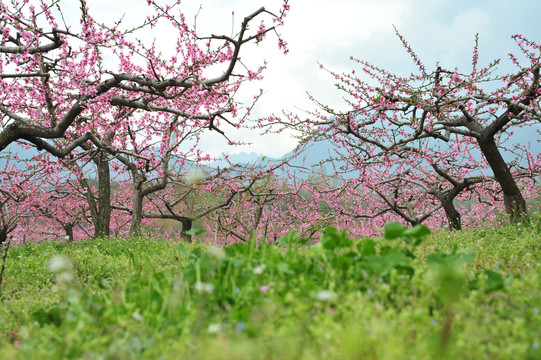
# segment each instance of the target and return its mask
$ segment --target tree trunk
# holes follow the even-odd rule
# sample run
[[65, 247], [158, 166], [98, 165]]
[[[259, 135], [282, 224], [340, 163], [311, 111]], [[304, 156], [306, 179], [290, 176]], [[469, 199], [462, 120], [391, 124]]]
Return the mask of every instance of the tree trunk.
[[92, 188], [86, 179], [81, 179], [80, 182], [81, 186], [87, 189], [86, 196], [88, 204], [90, 209], [92, 221], [94, 225], [94, 238], [110, 237], [111, 205], [111, 194], [110, 171], [109, 162], [104, 154], [103, 154], [93, 160], [97, 164], [98, 174], [98, 191], [97, 196], [98, 202], [96, 203]]
[[63, 225], [63, 227], [66, 233], [67, 239], [65, 239], [69, 242], [73, 242], [74, 240], [74, 235], [73, 231], [74, 225], [70, 223], [68, 224]]
[[110, 236], [111, 206], [111, 187], [109, 161], [106, 156], [103, 155], [96, 159], [96, 163], [98, 168], [98, 204], [97, 219], [95, 219], [95, 231], [94, 236], [95, 238], [108, 237]]
[[521, 222], [527, 215], [527, 210], [526, 203], [519, 188], [516, 183], [493, 138], [476, 138], [482, 152], [490, 166], [494, 174], [494, 176], [500, 185], [504, 196], [504, 202], [506, 211], [509, 215], [512, 222]]
[[132, 209], [132, 215], [131, 224], [129, 232], [129, 236], [134, 237], [141, 236], [142, 232], [142, 222], [143, 202], [144, 198], [143, 193], [143, 181], [138, 174], [136, 175], [134, 174], [133, 192]]
[[7, 235], [8, 237], [9, 230], [7, 226], [4, 226], [0, 228], [0, 247], [4, 245], [4, 244], [7, 240]]
[[257, 209], [256, 210], [252, 231], [257, 233], [257, 229], [260, 223], [263, 212], [263, 205], [257, 204], [259, 205]]
[[458, 230], [456, 231], [461, 230], [461, 216], [460, 214], [455, 207], [452, 200], [442, 200], [443, 209], [444, 209], [448, 222], [449, 230], [451, 231]]
[[181, 235], [182, 239], [183, 239], [189, 242], [192, 242], [192, 238], [191, 235], [185, 233], [190, 230], [191, 230], [192, 226], [192, 220], [188, 218], [184, 218], [186, 219], [181, 220], [182, 227], [182, 231]]

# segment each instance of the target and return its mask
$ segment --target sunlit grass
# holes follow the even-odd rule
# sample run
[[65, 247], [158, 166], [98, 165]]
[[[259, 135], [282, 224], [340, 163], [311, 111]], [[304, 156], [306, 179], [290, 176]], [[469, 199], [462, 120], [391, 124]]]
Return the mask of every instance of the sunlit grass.
[[12, 248], [9, 252], [0, 311], [0, 358], [60, 359], [65, 358], [147, 359], [174, 358], [205, 359], [447, 359], [540, 359], [541, 323], [541, 235], [536, 224], [431, 234], [416, 247], [415, 242], [423, 238], [423, 231], [409, 234], [398, 228], [398, 238], [378, 241], [348, 239], [345, 233], [329, 230], [318, 246], [300, 245], [304, 241], [292, 235], [277, 246], [237, 245], [224, 249], [198, 244], [179, 244], [148, 239], [100, 239], [75, 244], [41, 243]]

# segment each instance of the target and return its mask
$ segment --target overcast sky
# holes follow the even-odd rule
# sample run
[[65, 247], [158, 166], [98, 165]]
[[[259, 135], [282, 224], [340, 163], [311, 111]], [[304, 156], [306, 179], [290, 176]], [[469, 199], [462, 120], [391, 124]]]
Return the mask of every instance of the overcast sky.
[[[313, 107], [306, 95], [307, 91], [322, 101], [339, 108], [341, 104], [339, 94], [333, 87], [334, 81], [327, 73], [319, 69], [318, 62], [335, 71], [348, 72], [355, 67], [349, 56], [363, 59], [394, 72], [405, 75], [414, 70], [412, 62], [394, 33], [394, 24], [431, 71], [438, 60], [443, 67], [469, 69], [475, 36], [479, 32], [480, 63], [484, 66], [496, 58], [507, 59], [507, 53], [518, 50], [510, 35], [518, 33], [541, 43], [541, 1], [533, 0], [290, 0], [291, 10], [281, 31], [284, 38], [289, 44], [290, 53], [284, 56], [276, 46], [276, 39], [270, 36], [263, 45], [246, 47], [241, 55], [244, 61], [254, 65], [267, 59], [268, 67], [264, 74], [265, 79], [247, 89], [246, 96], [260, 88], [266, 91], [258, 104], [253, 116], [265, 116], [285, 110], [308, 109]], [[202, 6], [197, 19], [198, 31], [202, 34], [219, 33], [230, 34], [233, 24], [235, 31], [244, 17], [264, 5], [269, 11], [278, 11], [282, 2], [277, 0], [183, 0], [182, 7], [187, 19], [192, 19]], [[295, 141], [288, 136], [260, 137], [252, 132], [229, 130], [228, 134], [231, 138], [254, 142], [252, 146], [234, 148], [226, 145], [223, 139], [211, 137], [206, 140], [204, 150], [214, 155], [222, 152], [237, 153], [243, 151], [278, 157], [295, 148]], [[124, 15], [129, 19], [145, 18], [145, 0], [87, 0], [95, 17], [103, 16], [112, 17]], [[167, 36], [158, 32], [155, 37], [162, 40], [162, 45], [167, 47]], [[504, 71], [508, 65], [504, 62], [499, 68]], [[235, 11], [234, 21], [230, 14]]]

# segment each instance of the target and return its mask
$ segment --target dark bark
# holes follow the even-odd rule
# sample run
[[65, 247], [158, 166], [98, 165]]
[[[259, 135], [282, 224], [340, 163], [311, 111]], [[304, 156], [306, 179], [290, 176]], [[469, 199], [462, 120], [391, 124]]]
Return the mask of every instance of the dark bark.
[[136, 237], [142, 235], [142, 227], [143, 207], [144, 195], [143, 191], [143, 187], [144, 179], [139, 174], [135, 173], [133, 181], [133, 188], [132, 211], [132, 216], [130, 228], [129, 232], [129, 236]]
[[[25, 139], [35, 144], [39, 148], [45, 143], [44, 139], [55, 139], [63, 137], [67, 130], [75, 121], [83, 111], [85, 107], [84, 103], [89, 100], [94, 98], [108, 91], [112, 88], [118, 86], [120, 79], [113, 78], [104, 81], [97, 86], [94, 95], [84, 95], [80, 100], [75, 102], [65, 113], [63, 117], [56, 126], [52, 127], [33, 125], [29, 124], [29, 121], [21, 117], [0, 105], [0, 111], [5, 116], [11, 118], [14, 122], [3, 129], [0, 133], [0, 151], [3, 150], [13, 142], [19, 139]], [[50, 148], [45, 148], [48, 152]]]
[[7, 227], [3, 227], [1, 228], [0, 229], [0, 246], [2, 246], [7, 240], [7, 236], [9, 232], [9, 229]]
[[448, 222], [449, 230], [453, 231], [456, 230], [461, 230], [461, 216], [454, 205], [452, 199], [448, 200], [449, 199], [446, 199], [442, 201], [443, 208], [445, 212]]
[[2, 246], [7, 240], [9, 235], [17, 226], [16, 219], [12, 219], [8, 222], [7, 222], [0, 226], [0, 246]]
[[470, 186], [485, 180], [483, 177], [468, 177], [459, 182], [455, 179], [447, 172], [442, 169], [438, 164], [431, 164], [432, 167], [436, 172], [440, 176], [451, 184], [452, 188], [445, 190], [441, 190], [436, 187], [433, 188], [429, 193], [433, 194], [440, 202], [445, 212], [449, 228], [450, 231], [462, 229], [461, 222], [461, 215], [456, 208], [454, 204], [454, 200], [459, 194]]
[[[506, 126], [514, 118], [521, 116], [526, 116], [522, 107], [515, 105], [511, 105], [508, 109], [489, 125], [482, 129], [480, 124], [463, 107], [460, 107], [467, 121], [465, 126], [478, 134], [474, 136], [482, 152], [490, 166], [496, 179], [500, 185], [504, 196], [504, 204], [511, 221], [516, 223], [524, 220], [527, 216], [527, 210], [526, 203], [514, 179], [508, 166], [504, 160], [495, 141], [494, 136]], [[539, 95], [540, 67], [538, 64], [532, 71], [533, 78], [530, 88], [523, 94], [523, 98], [519, 103], [528, 107]]]
[[73, 229], [74, 225], [70, 223], [68, 224], [63, 225], [63, 227], [66, 233], [68, 243], [69, 242], [73, 242], [74, 240], [74, 236]]
[[111, 205], [111, 195], [110, 172], [109, 162], [105, 154], [102, 154], [94, 159], [98, 169], [98, 189], [97, 196], [95, 196], [90, 185], [86, 179], [80, 180], [81, 186], [87, 189], [86, 198], [89, 205], [92, 220], [94, 227], [94, 238], [110, 237]]
[[527, 214], [527, 210], [526, 203], [519, 188], [516, 183], [507, 164], [503, 158], [493, 138], [492, 137], [488, 138], [478, 137], [476, 139], [481, 150], [492, 170], [496, 179], [500, 185], [504, 196], [504, 203], [506, 211], [509, 214], [511, 221], [516, 223], [523, 221]]
[[256, 232], [260, 222], [263, 212], [263, 205], [260, 204], [256, 211], [253, 227], [253, 231]]
[[133, 195], [131, 215], [132, 215], [131, 223], [129, 232], [129, 236], [142, 236], [143, 206], [145, 197], [151, 194], [165, 189], [168, 183], [168, 168], [169, 154], [164, 161], [164, 172], [165, 174], [159, 182], [150, 185], [144, 186], [147, 179], [145, 175], [138, 172], [134, 164], [128, 165], [132, 167], [133, 183]]
[[184, 217], [181, 221], [182, 227], [182, 231], [181, 235], [182, 239], [183, 239], [189, 242], [192, 242], [193, 240], [191, 236], [191, 235], [185, 233], [188, 231], [192, 229], [192, 219]]
[[111, 186], [109, 162], [106, 155], [102, 154], [101, 156], [96, 158], [95, 160], [98, 170], [98, 207], [97, 218], [95, 222], [95, 231], [94, 238], [109, 237], [110, 235], [111, 207]]
[[[3, 116], [8, 117], [14, 122], [0, 131], [0, 152], [12, 143], [20, 139], [24, 139], [33, 143], [37, 146], [46, 139], [55, 139], [63, 137], [66, 132], [80, 116], [84, 109], [88, 100], [94, 99], [114, 88], [122, 89], [126, 93], [136, 95], [132, 96], [119, 95], [112, 98], [108, 105], [113, 106], [120, 106], [132, 109], [145, 109], [151, 111], [157, 111], [154, 107], [134, 99], [128, 100], [130, 98], [139, 98], [138, 95], [147, 94], [168, 99], [172, 97], [179, 97], [183, 95], [183, 91], [176, 92], [178, 88], [186, 89], [201, 85], [209, 89], [214, 85], [226, 82], [234, 75], [233, 71], [236, 65], [240, 60], [240, 50], [244, 44], [257, 39], [263, 34], [276, 30], [276, 25], [264, 30], [265, 33], [247, 36], [248, 25], [257, 16], [268, 11], [262, 7], [243, 19], [238, 36], [234, 39], [225, 35], [210, 35], [211, 39], [222, 40], [231, 45], [233, 53], [225, 71], [219, 76], [201, 81], [194, 81], [193, 77], [160, 79], [150, 79], [142, 74], [112, 74], [112, 78], [105, 80], [94, 87], [95, 91], [90, 91], [91, 95], [81, 96], [65, 113], [58, 123], [53, 126], [47, 125], [35, 125], [34, 119], [26, 119], [0, 104], [0, 112]], [[61, 47], [64, 43], [59, 33], [67, 34], [64, 30], [52, 29], [53, 36], [43, 34], [43, 29], [33, 29], [35, 36], [41, 40], [48, 40], [46, 44], [35, 46], [33, 37], [32, 44], [23, 44], [17, 39], [9, 39], [17, 46], [0, 46], [0, 54], [18, 54], [22, 52], [27, 52], [31, 54], [47, 54], [47, 65], [58, 72], [64, 74], [65, 69], [58, 69], [58, 60], [50, 52]], [[33, 69], [29, 74], [0, 74], [4, 78], [35, 76], [48, 78], [50, 72], [44, 72], [43, 67], [38, 71]], [[173, 107], [159, 107], [161, 111], [165, 111], [186, 117], [209, 119], [209, 114], [186, 114]], [[31, 24], [35, 21], [36, 16], [26, 20]], [[174, 89], [175, 95], [167, 94], [168, 89]], [[46, 151], [58, 152], [51, 147], [46, 147]], [[211, 121], [209, 128], [221, 131], [214, 126]], [[211, 115], [215, 116], [222, 115], [223, 110]], [[68, 93], [65, 98], [71, 98], [74, 94]]]
[[[0, 46], [0, 53], [5, 53], [18, 54], [28, 52], [29, 54], [44, 53], [54, 50], [63, 45], [63, 41], [58, 34], [62, 32], [57, 29], [53, 29], [53, 38], [51, 43], [45, 45], [31, 46], [33, 47], [25, 46]], [[11, 39], [14, 43], [20, 43], [20, 41]]]

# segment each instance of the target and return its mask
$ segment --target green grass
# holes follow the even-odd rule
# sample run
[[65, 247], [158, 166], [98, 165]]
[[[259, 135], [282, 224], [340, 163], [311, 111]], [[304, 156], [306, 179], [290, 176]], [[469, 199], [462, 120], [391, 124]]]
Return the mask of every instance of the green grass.
[[282, 239], [280, 246], [235, 245], [224, 249], [195, 244], [176, 244], [146, 239], [103, 239], [74, 244], [41, 243], [12, 248], [8, 253], [0, 310], [0, 359], [396, 359], [541, 359], [541, 229], [534, 225], [472, 230], [452, 233], [443, 231], [426, 236], [426, 229], [422, 227], [406, 230], [395, 224], [386, 227], [386, 239], [349, 239], [346, 233], [328, 228], [317, 246], [307, 246], [294, 233]]

